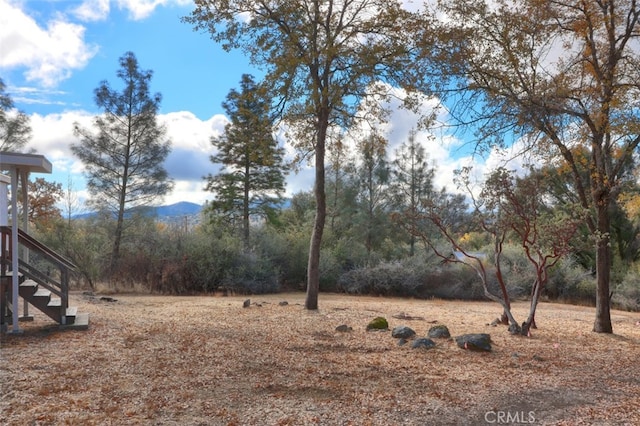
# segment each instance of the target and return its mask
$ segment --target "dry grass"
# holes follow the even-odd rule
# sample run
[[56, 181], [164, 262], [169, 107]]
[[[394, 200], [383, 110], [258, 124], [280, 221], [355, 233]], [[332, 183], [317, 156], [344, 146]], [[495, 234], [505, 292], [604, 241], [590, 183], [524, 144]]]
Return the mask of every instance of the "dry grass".
[[[539, 424], [640, 424], [640, 313], [613, 312], [615, 335], [592, 334], [593, 309], [565, 305], [541, 304], [538, 316], [539, 328], [531, 338], [509, 336], [505, 328], [486, 325], [501, 312], [493, 303], [429, 301], [321, 295], [319, 312], [304, 311], [302, 293], [252, 297], [263, 306], [242, 309], [243, 297], [209, 297], [115, 296], [119, 301], [111, 303], [74, 295], [73, 303], [92, 315], [89, 331], [61, 331], [37, 312], [34, 323], [23, 323], [24, 335], [2, 335], [0, 423], [10, 425], [366, 425], [485, 424], [487, 420], [495, 424], [500, 411], [503, 419]], [[462, 351], [451, 341], [440, 341], [434, 350], [416, 350], [398, 345], [388, 332], [365, 332], [366, 324], [375, 316], [386, 316], [391, 326], [408, 325], [423, 337], [434, 323], [447, 325], [454, 336], [470, 332], [489, 332], [495, 347], [491, 354]], [[409, 321], [392, 318], [400, 312], [425, 319]], [[344, 323], [353, 327], [352, 333], [337, 333], [334, 328]], [[514, 308], [519, 319], [523, 317], [527, 307], [525, 303]]]

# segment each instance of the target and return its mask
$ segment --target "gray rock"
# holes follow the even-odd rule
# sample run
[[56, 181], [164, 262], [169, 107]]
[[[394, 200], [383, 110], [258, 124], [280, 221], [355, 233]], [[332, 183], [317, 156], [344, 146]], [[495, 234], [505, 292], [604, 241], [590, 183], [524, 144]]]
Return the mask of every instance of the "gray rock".
[[437, 325], [432, 327], [431, 327], [428, 332], [428, 337], [431, 338], [450, 338], [451, 336], [448, 328], [444, 325]]
[[336, 327], [335, 331], [340, 332], [350, 332], [354, 329], [353, 328], [345, 324], [343, 324]]
[[460, 348], [469, 350], [478, 351], [491, 351], [491, 339], [489, 334], [483, 333], [479, 333], [475, 334], [467, 334], [459, 336], [455, 338], [457, 344]]
[[250, 299], [246, 299], [243, 303], [243, 308], [247, 308], [250, 307], [251, 303]]
[[408, 339], [414, 337], [416, 333], [414, 330], [409, 327], [405, 326], [396, 326], [392, 331], [392, 336], [393, 338], [397, 338]]
[[288, 304], [288, 302], [286, 301], [281, 301], [280, 303], [279, 301], [279, 306], [287, 306]]
[[423, 348], [430, 349], [435, 347], [436, 343], [432, 340], [428, 338], [420, 338], [415, 340], [412, 344], [412, 349]]

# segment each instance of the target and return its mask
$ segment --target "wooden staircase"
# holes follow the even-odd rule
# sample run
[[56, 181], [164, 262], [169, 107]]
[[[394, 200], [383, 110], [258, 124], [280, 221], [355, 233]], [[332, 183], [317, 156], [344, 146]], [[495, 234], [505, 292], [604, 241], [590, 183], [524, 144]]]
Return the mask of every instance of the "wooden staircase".
[[[19, 248], [28, 249], [28, 262], [22, 259], [18, 260], [19, 296], [26, 302], [39, 310], [64, 327], [83, 329], [88, 328], [88, 314], [79, 314], [76, 307], [69, 307], [69, 275], [77, 268], [71, 262], [39, 242], [22, 230], [18, 230], [18, 242]], [[0, 245], [2, 243], [0, 273], [0, 324], [4, 331], [13, 320], [12, 291], [13, 270], [11, 272], [13, 255], [10, 244], [11, 238], [11, 227], [0, 227]]]

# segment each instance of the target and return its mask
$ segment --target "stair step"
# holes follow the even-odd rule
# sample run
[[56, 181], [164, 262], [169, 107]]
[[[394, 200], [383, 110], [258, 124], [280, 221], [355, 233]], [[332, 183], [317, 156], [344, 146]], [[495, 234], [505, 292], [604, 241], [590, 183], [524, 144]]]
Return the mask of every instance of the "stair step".
[[51, 296], [51, 291], [50, 291], [46, 289], [39, 289], [32, 295], [35, 297], [37, 297], [46, 298]]
[[75, 320], [71, 323], [69, 322], [64, 325], [59, 326], [64, 329], [83, 330], [87, 330], [89, 327], [89, 313], [80, 313], [75, 316]]
[[49, 307], [55, 308], [63, 306], [60, 298], [51, 298], [47, 305]]
[[66, 317], [76, 317], [78, 308], [74, 306], [70, 307], [68, 307], [66, 311]]
[[37, 292], [38, 288], [38, 284], [35, 281], [31, 280], [26, 280], [20, 284], [19, 285], [19, 289], [23, 291], [24, 292], [28, 292], [28, 294], [33, 295]]

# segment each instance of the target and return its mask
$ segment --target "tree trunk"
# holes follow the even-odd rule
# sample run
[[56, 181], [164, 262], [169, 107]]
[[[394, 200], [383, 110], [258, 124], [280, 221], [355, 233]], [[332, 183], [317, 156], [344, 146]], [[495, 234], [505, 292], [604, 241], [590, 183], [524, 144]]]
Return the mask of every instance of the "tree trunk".
[[316, 201], [316, 213], [313, 230], [311, 235], [307, 275], [307, 288], [305, 304], [305, 308], [309, 310], [318, 310], [319, 281], [320, 277], [319, 273], [320, 255], [321, 245], [326, 217], [325, 171], [325, 150], [326, 132], [328, 124], [328, 118], [325, 123], [321, 123], [319, 127], [316, 143], [315, 154], [315, 178], [314, 193]]
[[[246, 253], [249, 249], [250, 227], [250, 182], [250, 162], [247, 160], [245, 164], [244, 177], [243, 200], [243, 221], [242, 225], [243, 233], [243, 246]], [[247, 152], [244, 157], [248, 159], [249, 155]]]
[[596, 299], [596, 314], [593, 331], [600, 333], [613, 333], [610, 311], [610, 273], [611, 265], [610, 230], [608, 203], [597, 203], [597, 213], [598, 229], [599, 233], [596, 248], [596, 274], [597, 278]]
[[110, 274], [114, 273], [117, 267], [119, 261], [120, 255], [120, 249], [123, 230], [124, 224], [124, 208], [125, 207], [121, 206], [118, 212], [117, 222], [115, 231], [114, 236], [114, 241], [112, 251], [110, 269]]

